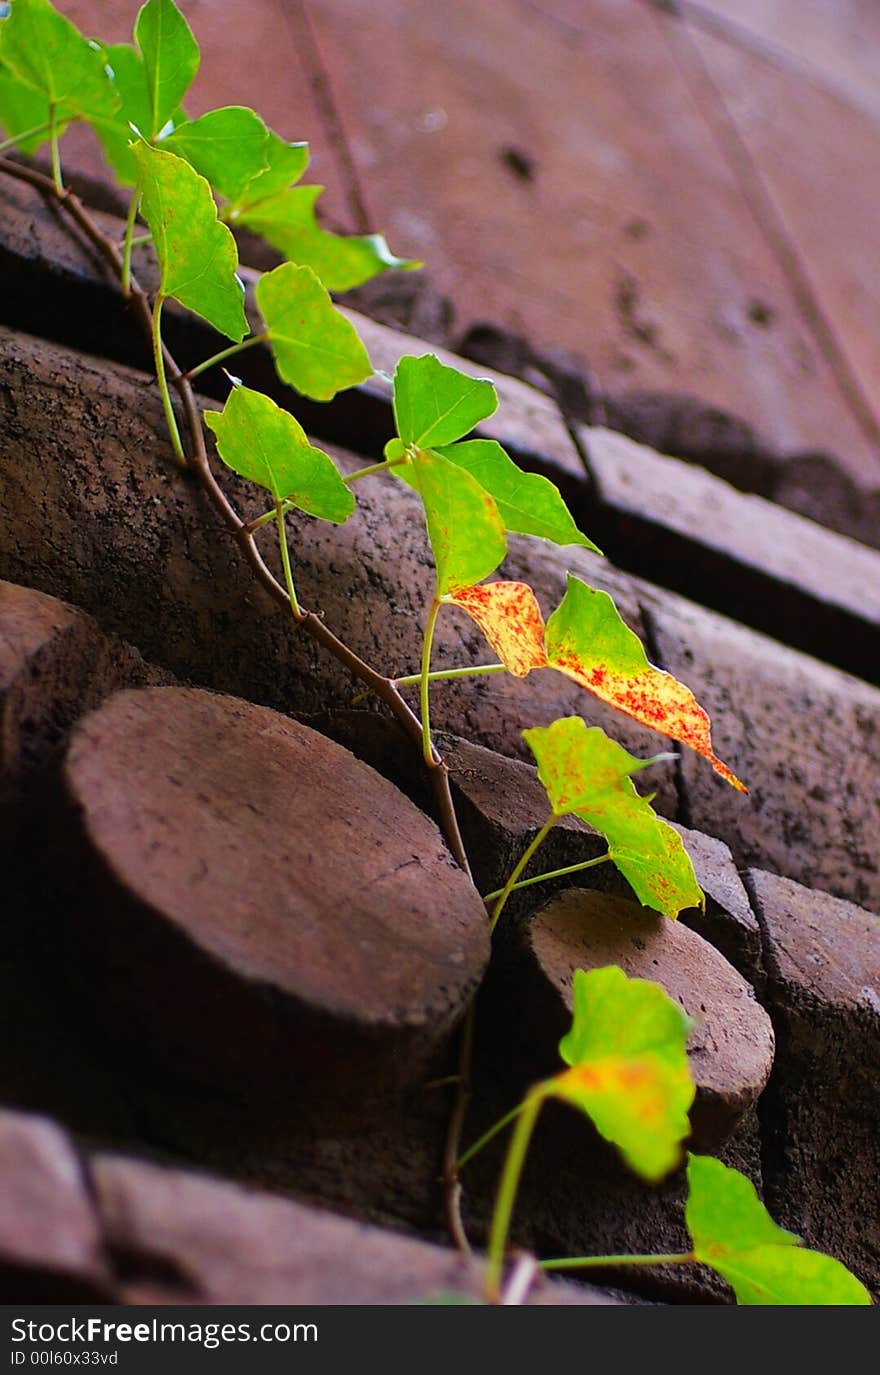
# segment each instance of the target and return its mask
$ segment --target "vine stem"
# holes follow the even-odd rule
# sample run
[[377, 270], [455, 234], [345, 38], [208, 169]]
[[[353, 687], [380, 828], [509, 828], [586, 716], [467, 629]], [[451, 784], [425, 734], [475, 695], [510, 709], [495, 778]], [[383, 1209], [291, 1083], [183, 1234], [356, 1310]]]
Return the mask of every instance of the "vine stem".
[[122, 256], [121, 285], [123, 294], [127, 299], [130, 295], [131, 259], [134, 238], [134, 229], [141, 196], [139, 181], [133, 191], [128, 212], [123, 243]]
[[[447, 1217], [452, 1234], [460, 1248], [467, 1253], [471, 1252], [467, 1242], [462, 1246], [459, 1238], [463, 1233], [460, 1211], [461, 1187], [459, 1176], [461, 1149], [461, 1140], [470, 1100], [476, 1013], [476, 1000], [469, 1007], [462, 1029], [458, 1060], [458, 1083], [444, 1148], [444, 1176]], [[494, 933], [507, 901], [519, 877], [558, 819], [556, 814], [552, 813], [527, 848], [499, 893], [489, 921], [490, 936]], [[490, 1137], [515, 1116], [521, 1116], [522, 1108], [506, 1118], [491, 1131]], [[481, 1138], [480, 1142], [466, 1152], [463, 1159], [469, 1159], [486, 1140]], [[424, 664], [422, 680], [424, 689]]]
[[[264, 330], [226, 348], [213, 355], [206, 360], [192, 368], [182, 375], [190, 382], [212, 367], [268, 339], [270, 331]], [[274, 511], [267, 514], [270, 519], [275, 515]]]
[[51, 127], [49, 123], [46, 122], [27, 130], [21, 132], [1, 142], [0, 143], [0, 154], [1, 154], [32, 137], [38, 135], [48, 132]]
[[420, 709], [422, 729], [422, 747], [425, 763], [430, 766], [436, 758], [431, 735], [430, 720], [430, 662], [437, 619], [443, 602], [436, 594], [429, 608], [424, 631], [420, 680]]
[[504, 886], [500, 891], [490, 916], [490, 932], [494, 932], [510, 895], [517, 883], [518, 879], [559, 818], [555, 813], [551, 813], [547, 820], [527, 847], [520, 859], [511, 872]]
[[605, 1268], [623, 1266], [652, 1266], [695, 1263], [696, 1257], [692, 1251], [688, 1253], [648, 1255], [612, 1255], [550, 1259], [538, 1262], [538, 1268], [544, 1271], [552, 1271], [574, 1269]]
[[[532, 877], [514, 882], [509, 889], [509, 893], [537, 884], [574, 873], [589, 869], [610, 861], [610, 853], [589, 860], [580, 862], [551, 871], [545, 872]], [[500, 889], [486, 895], [483, 900], [488, 904], [499, 898], [504, 890]]]
[[499, 1183], [489, 1237], [485, 1278], [485, 1295], [488, 1302], [497, 1304], [500, 1300], [504, 1258], [512, 1215], [527, 1152], [537, 1119], [548, 1089], [542, 1084], [531, 1090], [523, 1102], [511, 1140]]
[[[164, 344], [161, 350], [168, 374], [180, 395], [191, 446], [188, 471], [199, 483], [230, 534], [238, 540], [255, 579], [262, 589], [290, 615], [291, 611], [288, 593], [265, 563], [247, 526], [226, 496], [210, 467], [201, 416], [192, 388]], [[384, 703], [415, 745], [422, 744], [421, 723], [394, 685], [393, 681], [377, 672], [335, 635], [315, 612], [305, 611], [298, 627], [326, 650]], [[24, 164], [0, 158], [0, 172], [33, 186], [62, 207], [104, 259], [116, 280], [121, 280], [122, 260], [118, 245], [103, 232], [75, 194], [66, 188], [59, 190], [52, 179]], [[428, 770], [442, 832], [457, 863], [470, 878], [470, 870], [452, 800], [448, 770], [443, 760], [432, 760]], [[146, 336], [153, 341], [153, 316], [146, 293], [132, 273], [130, 299]]]

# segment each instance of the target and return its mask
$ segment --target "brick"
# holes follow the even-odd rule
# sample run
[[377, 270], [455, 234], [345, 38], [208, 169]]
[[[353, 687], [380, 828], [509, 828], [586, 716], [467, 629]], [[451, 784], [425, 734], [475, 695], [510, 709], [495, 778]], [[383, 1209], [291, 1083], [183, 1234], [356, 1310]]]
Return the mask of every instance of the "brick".
[[731, 1134], [744, 1113], [754, 1105], [767, 1080], [773, 1061], [773, 1034], [770, 1022], [749, 984], [708, 943], [681, 923], [672, 922], [627, 900], [574, 887], [551, 898], [528, 923], [521, 924], [510, 947], [503, 976], [513, 1012], [529, 1029], [528, 1044], [520, 1047], [524, 1061], [530, 1056], [535, 1079], [554, 1071], [558, 1065], [558, 1042], [571, 1025], [571, 983], [574, 970], [619, 965], [628, 976], [658, 981], [694, 1020], [687, 1051], [698, 1093], [691, 1111], [695, 1149], [714, 1149]]
[[9, 799], [46, 767], [53, 754], [61, 747], [73, 722], [118, 687], [158, 683], [164, 676], [141, 658], [137, 651], [112, 637], [103, 636], [93, 618], [60, 601], [32, 589], [0, 581], [0, 777], [3, 789], [10, 789]]
[[465, 1010], [489, 958], [484, 910], [473, 888], [451, 859], [436, 828], [391, 785], [325, 737], [264, 708], [192, 689], [159, 688], [117, 694], [77, 726], [63, 768], [64, 797], [52, 834], [62, 853], [54, 866], [60, 877], [61, 933], [77, 952], [84, 1001], [106, 1033], [130, 1045], [132, 1056], [184, 1082], [247, 1086], [252, 1096], [281, 1093], [344, 1101], [356, 1086], [360, 1099], [414, 1082]]
[[759, 866], [870, 907], [880, 903], [880, 886], [875, 847], [879, 806], [875, 783], [878, 765], [880, 690], [674, 596], [662, 597], [646, 590], [642, 598], [660, 665], [688, 682], [713, 719], [713, 739], [718, 753], [751, 788], [750, 796], [736, 796], [689, 751], [682, 754], [681, 774], [687, 823], [727, 842], [738, 864]]
[[[480, 1298], [480, 1261], [466, 1262], [450, 1249], [372, 1226], [285, 1198], [243, 1188], [228, 1181], [102, 1154], [93, 1161], [98, 1204], [109, 1250], [124, 1259], [124, 1276], [119, 1287], [119, 1302], [222, 1304], [393, 1305], [417, 1302], [450, 1290]], [[539, 1280], [529, 1300], [530, 1304], [615, 1305], [622, 1300], [594, 1286]]]
[[579, 427], [578, 433], [594, 485], [593, 500], [599, 505], [590, 525], [600, 531], [608, 554], [641, 575], [660, 577], [667, 586], [856, 674], [877, 676], [880, 663], [880, 554], [756, 496], [743, 493], [701, 469], [660, 454], [609, 429]]
[[797, 73], [810, 80], [814, 88], [833, 90], [851, 105], [880, 117], [880, 109], [873, 56], [880, 41], [880, 23], [876, 7], [868, 0], [848, 0], [845, 6], [828, 5], [824, 0], [777, 0], [770, 6], [762, 0], [699, 0], [699, 5], [679, 0], [678, 8], [690, 24], [724, 36], [731, 46], [757, 54], [782, 73]]
[[846, 901], [755, 869], [745, 876], [762, 925], [768, 978], [767, 999], [777, 1032], [779, 1053], [763, 1105], [765, 1182], [781, 1221], [805, 1237], [808, 1245], [829, 1251], [844, 1260], [876, 1294], [880, 1293], [880, 1217], [877, 1206], [876, 1182], [880, 1165], [880, 919]]
[[874, 463], [859, 464], [857, 455], [839, 457], [862, 488], [880, 489], [877, 454], [880, 445], [880, 415], [876, 402], [876, 382], [880, 367], [880, 309], [867, 285], [872, 279], [876, 257], [871, 224], [880, 189], [877, 165], [880, 154], [880, 133], [875, 116], [858, 109], [837, 94], [824, 89], [813, 73], [794, 70], [709, 34], [695, 31], [692, 38], [745, 148], [763, 192], [767, 196], [808, 282], [815, 308], [826, 321], [830, 337], [828, 351], [856, 410], [873, 426]]
[[83, 1303], [108, 1298], [109, 1281], [97, 1218], [86, 1184], [83, 1165], [67, 1135], [49, 1119], [3, 1110], [0, 1115], [0, 1277], [6, 1303]]

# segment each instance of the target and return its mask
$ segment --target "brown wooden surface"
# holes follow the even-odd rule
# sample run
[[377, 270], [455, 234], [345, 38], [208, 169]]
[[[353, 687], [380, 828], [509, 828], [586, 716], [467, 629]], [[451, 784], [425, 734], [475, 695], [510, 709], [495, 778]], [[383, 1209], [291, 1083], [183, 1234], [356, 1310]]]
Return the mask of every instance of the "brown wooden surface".
[[[430, 285], [453, 301], [458, 332], [488, 320], [545, 347], [564, 346], [586, 354], [605, 390], [689, 394], [747, 420], [784, 452], [825, 451], [865, 489], [880, 487], [880, 445], [876, 396], [878, 303], [871, 289], [876, 196], [871, 179], [880, 144], [869, 66], [880, 26], [863, 1], [798, 4], [685, 4], [677, 14], [645, 0], [463, 0], [440, 6], [430, 0], [248, 0], [184, 0], [183, 7], [203, 45], [203, 65], [191, 101], [193, 112], [233, 100], [255, 104], [282, 133], [313, 142], [313, 178], [327, 183], [326, 212], [339, 227], [385, 229], [395, 250], [424, 258]], [[138, 9], [138, 0], [69, 0], [64, 9], [88, 30], [123, 39]], [[72, 167], [100, 175], [100, 162], [84, 132], [70, 134]]]

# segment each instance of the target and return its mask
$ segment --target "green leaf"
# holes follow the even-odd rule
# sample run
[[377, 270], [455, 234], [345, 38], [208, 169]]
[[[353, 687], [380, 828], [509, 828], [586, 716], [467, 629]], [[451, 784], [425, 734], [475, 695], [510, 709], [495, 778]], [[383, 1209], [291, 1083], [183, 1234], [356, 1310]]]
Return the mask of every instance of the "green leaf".
[[498, 402], [494, 386], [486, 379], [474, 378], [443, 364], [432, 353], [418, 357], [407, 356], [400, 359], [395, 372], [393, 406], [398, 435], [405, 445], [413, 444], [423, 449], [453, 444], [496, 410]]
[[637, 794], [630, 776], [654, 761], [636, 759], [597, 727], [588, 728], [581, 717], [569, 717], [522, 732], [537, 761], [539, 778], [546, 789], [554, 815], [574, 814], [608, 839], [610, 859], [631, 885], [640, 902], [673, 920], [685, 909], [703, 906], [704, 898], [694, 873], [692, 863], [677, 832], [654, 812], [649, 800]]
[[290, 413], [279, 408], [268, 396], [240, 385], [233, 389], [222, 412], [205, 412], [205, 423], [216, 435], [218, 451], [224, 463], [234, 471], [269, 491], [276, 501], [289, 501], [307, 514], [338, 524], [344, 523], [356, 508], [354, 499], [329, 455], [311, 445], [303, 429]]
[[161, 145], [187, 160], [226, 199], [233, 200], [242, 195], [251, 181], [267, 168], [269, 132], [263, 121], [252, 109], [242, 106], [230, 106], [212, 111], [180, 126]]
[[595, 544], [578, 529], [558, 489], [553, 482], [538, 474], [527, 473], [520, 469], [496, 440], [476, 439], [457, 443], [436, 449], [446, 458], [467, 470], [494, 498], [508, 531], [547, 539], [558, 545], [576, 545], [601, 553]]
[[134, 185], [137, 178], [137, 170], [130, 146], [136, 138], [131, 126], [145, 133], [149, 130], [152, 118], [143, 60], [138, 50], [129, 44], [116, 44], [104, 49], [105, 62], [110, 71], [112, 83], [119, 99], [119, 108], [111, 118], [93, 117], [91, 122], [107, 159], [120, 181], [126, 185]]
[[265, 169], [252, 179], [232, 206], [232, 217], [236, 216], [242, 209], [253, 207], [287, 189], [303, 175], [309, 164], [309, 145], [305, 142], [287, 142], [272, 130], [267, 129], [267, 143], [264, 152], [266, 162]]
[[256, 301], [268, 331], [277, 369], [282, 379], [305, 395], [320, 400], [330, 400], [338, 391], [362, 381], [373, 373], [369, 357], [353, 326], [334, 306], [328, 293], [310, 268], [286, 262], [260, 278], [256, 288]]
[[493, 500], [468, 473], [434, 452], [417, 450], [410, 470], [413, 483], [420, 495], [425, 509], [427, 527], [436, 565], [438, 595], [445, 596], [479, 581], [493, 571], [506, 555], [504, 525]]
[[208, 182], [181, 158], [142, 142], [135, 145], [132, 152], [139, 171], [142, 193], [142, 213], [151, 231], [161, 271], [161, 295], [174, 297], [232, 339], [239, 342], [249, 331], [243, 305], [244, 288], [235, 274], [238, 260], [237, 249], [231, 231], [217, 220], [216, 208]]
[[799, 1238], [774, 1224], [750, 1180], [739, 1172], [710, 1157], [690, 1155], [687, 1172], [689, 1189], [686, 1217], [696, 1259], [716, 1270], [732, 1287], [741, 1305], [871, 1305], [869, 1292], [839, 1261], [818, 1252], [801, 1248]]
[[[36, 128], [47, 125], [49, 121], [49, 103], [47, 97], [18, 79], [9, 68], [0, 63], [0, 127], [4, 132], [5, 137], [12, 138]], [[26, 154], [32, 153], [48, 139], [48, 133], [44, 131], [21, 141], [16, 146], [19, 151]], [[58, 121], [58, 134], [63, 133], [68, 121]]]
[[315, 203], [324, 187], [306, 186], [286, 190], [244, 210], [237, 215], [237, 223], [261, 235], [289, 261], [311, 267], [328, 290], [341, 292], [349, 290], [390, 269], [412, 269], [421, 265], [417, 262], [394, 257], [382, 235], [340, 236], [320, 228], [315, 217]]
[[151, 123], [141, 132], [150, 137], [158, 135], [179, 106], [199, 67], [199, 47], [185, 18], [172, 0], [147, 0], [140, 10], [135, 23], [134, 36], [143, 56]]
[[105, 69], [102, 50], [86, 40], [76, 27], [47, 0], [14, 0], [11, 15], [2, 23], [2, 60], [17, 78], [59, 108], [59, 112], [66, 120], [75, 115], [112, 117], [119, 102]]
[[689, 689], [672, 676], [650, 664], [638, 636], [626, 626], [609, 594], [592, 588], [578, 578], [568, 574], [566, 595], [547, 623], [545, 640], [548, 665], [569, 677], [607, 703], [655, 731], [690, 746], [711, 762], [714, 769], [737, 790], [745, 792], [746, 788], [712, 750], [710, 719]]
[[616, 965], [589, 971], [576, 970], [572, 981], [573, 1020], [571, 1029], [559, 1044], [560, 1055], [571, 1068], [551, 1082], [553, 1093], [583, 1110], [603, 1137], [618, 1147], [627, 1163], [644, 1178], [656, 1182], [679, 1163], [681, 1143], [690, 1132], [688, 1114], [695, 1092], [685, 1049], [691, 1020], [657, 983], [629, 978]]

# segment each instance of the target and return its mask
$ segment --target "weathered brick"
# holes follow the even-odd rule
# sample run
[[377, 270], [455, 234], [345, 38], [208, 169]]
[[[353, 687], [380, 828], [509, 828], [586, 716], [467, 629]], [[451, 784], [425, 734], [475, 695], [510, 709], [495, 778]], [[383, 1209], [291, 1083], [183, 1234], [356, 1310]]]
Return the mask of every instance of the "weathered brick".
[[747, 1109], [754, 1105], [767, 1080], [773, 1061], [773, 1035], [770, 1022], [749, 984], [703, 939], [680, 923], [672, 922], [627, 900], [574, 887], [550, 899], [529, 922], [521, 924], [507, 950], [503, 977], [513, 1019], [530, 1028], [527, 1039], [511, 1031], [526, 1064], [530, 1056], [535, 1080], [558, 1067], [558, 1043], [571, 1024], [571, 984], [574, 970], [619, 965], [627, 975], [660, 983], [694, 1020], [687, 1051], [698, 1094], [691, 1112], [696, 1148], [713, 1149], [730, 1135]]
[[104, 635], [89, 615], [33, 589], [0, 581], [0, 799], [6, 790], [10, 802], [46, 763], [63, 742], [73, 722], [118, 687], [156, 684], [168, 677], [144, 662], [138, 652], [114, 637]]
[[715, 748], [752, 790], [748, 797], [735, 795], [689, 751], [682, 754], [681, 773], [687, 823], [726, 841], [739, 865], [753, 864], [871, 907], [880, 903], [880, 883], [875, 842], [880, 804], [875, 785], [880, 755], [880, 690], [679, 598], [645, 590], [641, 598], [660, 665], [688, 682], [713, 719]]
[[170, 1075], [197, 1083], [248, 1086], [250, 1091], [344, 1101], [356, 1084], [361, 1098], [413, 1083], [461, 1015], [478, 984], [489, 953], [485, 917], [479, 897], [448, 854], [435, 827], [393, 786], [324, 737], [266, 709], [192, 689], [162, 688], [117, 694], [77, 725], [63, 769], [64, 798], [51, 833], [58, 835], [62, 938], [77, 952], [76, 975], [94, 1018], [149, 1066], [165, 1064]]
[[[97, 1199], [109, 1250], [124, 1260], [124, 1276], [119, 1285], [119, 1302], [223, 1304], [382, 1305], [413, 1303], [450, 1291], [481, 1297], [481, 1261], [465, 1262], [455, 1251], [365, 1224], [282, 1197], [243, 1188], [228, 1181], [101, 1154], [93, 1162]], [[615, 1305], [622, 1299], [592, 1286], [539, 1280], [529, 1300], [531, 1304]]]
[[839, 1256], [880, 1296], [880, 1220], [876, 1189], [880, 1161], [880, 919], [853, 904], [756, 869], [745, 875], [763, 930], [767, 976], [766, 1000], [776, 1028], [778, 1049], [775, 1067], [762, 1105], [765, 1185], [782, 1222], [805, 1237], [808, 1244]]
[[5, 1111], [0, 1112], [0, 1279], [5, 1303], [89, 1302], [109, 1297], [109, 1279], [97, 1217], [86, 1183], [83, 1165], [66, 1133], [46, 1118]]
[[636, 573], [660, 578], [664, 585], [851, 672], [876, 678], [880, 672], [880, 554], [758, 497], [741, 492], [702, 469], [663, 455], [607, 429], [579, 427], [578, 433], [594, 484], [595, 515], [588, 523], [600, 533], [608, 554]]

